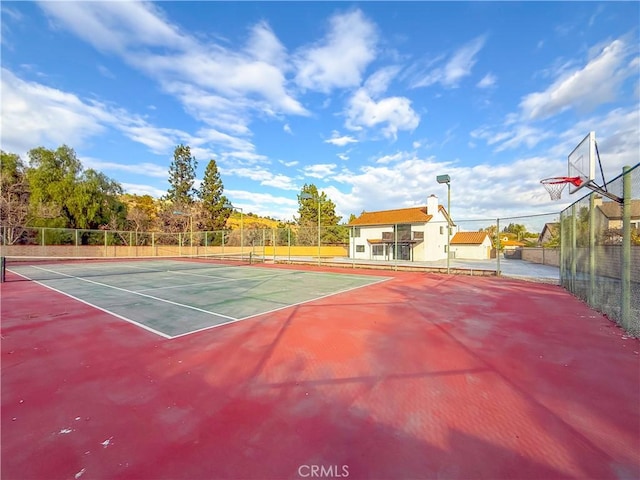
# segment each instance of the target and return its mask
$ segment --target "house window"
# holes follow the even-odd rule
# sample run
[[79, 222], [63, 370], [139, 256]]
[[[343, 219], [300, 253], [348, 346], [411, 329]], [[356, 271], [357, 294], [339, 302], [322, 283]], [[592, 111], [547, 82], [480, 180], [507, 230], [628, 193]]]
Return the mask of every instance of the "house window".
[[353, 238], [357, 238], [361, 236], [361, 231], [360, 227], [356, 227], [352, 228], [352, 236]]
[[382, 245], [373, 245], [372, 248], [372, 255], [375, 256], [383, 256], [384, 254], [384, 246]]
[[442, 226], [439, 227], [440, 233], [440, 235], [443, 235], [444, 233], [444, 227]]
[[446, 254], [448, 247], [447, 245], [444, 245], [444, 251]]
[[403, 242], [408, 241], [411, 239], [411, 225], [409, 224], [399, 224], [394, 227], [396, 231], [397, 239], [399, 242]]
[[363, 245], [356, 245], [356, 252], [359, 253], [364, 253], [365, 250], [365, 246]]
[[424, 238], [424, 232], [419, 231], [415, 231], [413, 232], [412, 232], [414, 241], [415, 240], [423, 240]]

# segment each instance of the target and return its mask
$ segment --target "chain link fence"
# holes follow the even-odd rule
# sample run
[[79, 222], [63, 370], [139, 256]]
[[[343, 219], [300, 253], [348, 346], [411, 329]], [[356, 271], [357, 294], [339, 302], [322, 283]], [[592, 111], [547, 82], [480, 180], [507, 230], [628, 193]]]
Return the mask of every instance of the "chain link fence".
[[454, 219], [455, 225], [448, 230], [448, 222], [430, 221], [428, 229], [404, 224], [382, 226], [373, 238], [362, 238], [358, 229], [352, 226], [292, 225], [282, 228], [259, 228], [251, 224], [239, 229], [212, 232], [188, 231], [176, 233], [12, 227], [2, 227], [2, 256], [103, 257], [132, 257], [250, 253], [268, 262], [307, 263], [365, 268], [418, 270], [476, 275], [498, 275], [559, 284], [617, 322], [633, 335], [640, 335], [640, 169], [636, 167], [607, 184], [609, 192], [618, 197], [628, 196], [628, 229], [623, 228], [623, 209], [618, 202], [597, 194], [589, 194], [560, 213], [464, 220]]
[[640, 336], [640, 166], [636, 166], [607, 184], [607, 192], [623, 200], [622, 204], [616, 200], [595, 192], [589, 194], [561, 212], [561, 255], [560, 276], [562, 286], [616, 322], [633, 335]]

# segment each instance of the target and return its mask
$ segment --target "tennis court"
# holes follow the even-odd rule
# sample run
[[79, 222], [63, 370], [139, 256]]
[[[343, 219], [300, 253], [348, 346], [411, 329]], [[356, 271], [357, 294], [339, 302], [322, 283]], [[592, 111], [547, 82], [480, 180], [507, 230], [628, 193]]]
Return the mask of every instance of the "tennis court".
[[604, 317], [558, 286], [494, 277], [451, 276], [414, 272], [377, 271], [278, 265], [175, 265], [173, 259], [169, 265], [134, 263], [136, 273], [121, 272], [110, 262], [95, 262], [82, 278], [73, 265], [10, 266], [2, 291], [2, 479], [60, 478], [191, 479], [375, 478], [382, 479], [640, 478], [640, 344]]
[[201, 257], [130, 259], [38, 259], [31, 261], [27, 258], [16, 259], [17, 266], [11, 264], [7, 269], [25, 279], [36, 281], [49, 288], [93, 306], [162, 336], [172, 338], [263, 314], [386, 280], [382, 277], [288, 270], [260, 269], [245, 268], [249, 262], [245, 257], [224, 255]]

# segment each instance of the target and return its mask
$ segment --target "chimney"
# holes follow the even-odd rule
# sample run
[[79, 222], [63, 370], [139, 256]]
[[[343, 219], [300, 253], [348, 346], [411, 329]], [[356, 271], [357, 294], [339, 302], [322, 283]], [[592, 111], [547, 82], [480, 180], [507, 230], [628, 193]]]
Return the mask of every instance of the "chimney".
[[435, 216], [437, 214], [438, 210], [438, 197], [433, 194], [427, 198], [427, 214]]

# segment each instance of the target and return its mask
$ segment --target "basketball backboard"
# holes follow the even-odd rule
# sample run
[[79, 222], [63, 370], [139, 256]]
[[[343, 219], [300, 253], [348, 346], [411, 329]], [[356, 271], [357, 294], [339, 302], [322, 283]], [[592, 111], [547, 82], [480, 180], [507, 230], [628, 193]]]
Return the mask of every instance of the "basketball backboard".
[[578, 185], [569, 183], [569, 193], [573, 194], [595, 179], [596, 149], [595, 132], [590, 132], [568, 156], [568, 177], [578, 177], [583, 181]]

